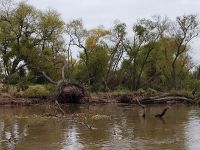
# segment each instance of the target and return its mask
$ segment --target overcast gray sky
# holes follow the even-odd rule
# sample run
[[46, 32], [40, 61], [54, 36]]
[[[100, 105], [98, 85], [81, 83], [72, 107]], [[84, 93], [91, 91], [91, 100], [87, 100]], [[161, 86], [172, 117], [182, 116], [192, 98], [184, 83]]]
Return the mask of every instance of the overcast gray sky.
[[[111, 27], [115, 20], [119, 20], [126, 23], [130, 28], [135, 21], [139, 18], [150, 17], [154, 15], [160, 15], [164, 16], [165, 15], [174, 20], [176, 16], [187, 14], [195, 14], [200, 15], [200, 0], [28, 0], [28, 4], [29, 3], [39, 8], [44, 10], [50, 8], [56, 9], [61, 15], [65, 22], [67, 22], [73, 19], [81, 18], [83, 20], [85, 27], [92, 28], [97, 26], [102, 25], [106, 27]], [[192, 54], [193, 59], [196, 63], [200, 64], [200, 38], [199, 38], [193, 42], [192, 47], [191, 56]]]

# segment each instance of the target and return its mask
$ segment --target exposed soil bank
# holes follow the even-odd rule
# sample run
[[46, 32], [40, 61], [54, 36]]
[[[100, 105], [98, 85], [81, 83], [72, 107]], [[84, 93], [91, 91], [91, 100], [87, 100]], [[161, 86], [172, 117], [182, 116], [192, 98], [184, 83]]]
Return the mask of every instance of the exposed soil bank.
[[0, 105], [7, 105], [22, 106], [27, 106], [37, 104], [42, 103], [46, 101], [47, 101], [47, 100], [39, 98], [20, 98], [14, 97], [10, 95], [7, 93], [0, 93]]
[[[200, 97], [190, 97], [182, 95], [174, 95], [165, 93], [153, 94], [129, 93], [130, 94], [120, 93], [91, 93], [86, 97], [82, 97], [88, 99], [88, 101], [83, 103], [120, 103], [139, 104], [145, 105], [150, 104], [175, 104], [180, 103], [185, 104], [200, 105]], [[26, 106], [30, 105], [39, 104], [49, 101], [56, 100], [53, 98], [18, 98], [8, 95], [10, 94], [4, 93], [0, 93], [0, 105], [19, 105]], [[73, 103], [73, 101], [70, 102]]]

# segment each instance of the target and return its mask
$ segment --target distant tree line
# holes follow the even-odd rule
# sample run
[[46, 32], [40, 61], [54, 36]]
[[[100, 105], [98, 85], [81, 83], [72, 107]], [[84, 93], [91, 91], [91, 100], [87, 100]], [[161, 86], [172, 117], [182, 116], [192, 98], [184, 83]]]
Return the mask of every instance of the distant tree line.
[[[10, 84], [43, 83], [51, 81], [56, 81], [65, 78], [67, 82], [77, 82], [85, 85], [92, 90], [97, 91], [104, 91], [122, 89], [137, 90], [141, 88], [152, 88], [158, 90], [181, 89], [187, 89], [200, 88], [200, 67], [194, 67], [193, 63], [189, 54], [191, 48], [192, 40], [198, 36], [199, 30], [199, 24], [197, 15], [185, 15], [177, 17], [175, 20], [171, 20], [166, 17], [155, 16], [150, 19], [139, 19], [134, 23], [131, 33], [127, 34], [127, 27], [124, 22], [116, 21], [111, 29], [107, 29], [103, 27], [99, 27], [92, 29], [86, 29], [81, 20], [73, 20], [69, 23], [65, 23], [57, 12], [53, 10], [42, 11], [24, 2], [16, 3], [10, 0], [1, 0], [0, 9], [0, 73], [2, 82]], [[77, 58], [72, 54], [79, 54]]]

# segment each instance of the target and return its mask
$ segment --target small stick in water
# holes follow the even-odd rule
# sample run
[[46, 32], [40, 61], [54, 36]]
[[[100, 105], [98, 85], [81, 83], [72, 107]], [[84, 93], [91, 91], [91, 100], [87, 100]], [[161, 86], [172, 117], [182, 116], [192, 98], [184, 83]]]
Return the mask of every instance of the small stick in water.
[[60, 111], [61, 111], [64, 116], [65, 116], [65, 112], [61, 107], [57, 100], [56, 99], [55, 103], [58, 107]]
[[144, 107], [142, 117], [145, 118], [146, 116], [146, 111]]
[[169, 108], [170, 107], [166, 107], [160, 114], [156, 114], [155, 117], [162, 118], [165, 114], [166, 112]]
[[137, 102], [140, 107], [143, 108], [143, 112], [142, 116], [145, 120], [146, 114], [146, 106], [141, 104], [139, 100], [140, 99], [136, 99]]

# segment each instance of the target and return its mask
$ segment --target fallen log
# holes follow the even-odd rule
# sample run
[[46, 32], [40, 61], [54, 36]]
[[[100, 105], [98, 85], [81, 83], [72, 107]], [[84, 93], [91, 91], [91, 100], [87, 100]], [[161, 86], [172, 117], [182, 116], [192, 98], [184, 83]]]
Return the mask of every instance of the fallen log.
[[163, 96], [161, 97], [155, 97], [157, 98], [153, 97], [149, 97], [143, 98], [144, 99], [140, 100], [141, 104], [166, 104], [171, 101], [181, 102], [184, 103], [191, 104], [195, 104], [195, 101], [193, 99], [185, 97], [185, 96]]
[[[198, 99], [200, 99], [200, 98], [196, 97], [191, 97], [183, 95], [175, 95], [164, 93], [160, 93], [160, 95], [149, 96], [147, 95], [139, 95], [136, 93], [132, 93], [134, 94], [126, 94], [118, 95], [117, 98], [118, 102], [123, 103], [129, 103], [138, 104], [140, 105], [139, 106], [143, 105], [142, 108], [144, 105], [153, 104], [161, 104], [176, 103], [193, 104], [197, 104]], [[139, 103], [138, 102], [139, 100]]]

